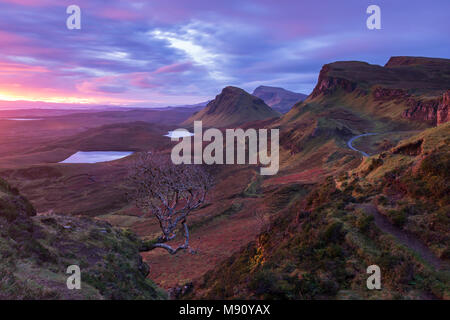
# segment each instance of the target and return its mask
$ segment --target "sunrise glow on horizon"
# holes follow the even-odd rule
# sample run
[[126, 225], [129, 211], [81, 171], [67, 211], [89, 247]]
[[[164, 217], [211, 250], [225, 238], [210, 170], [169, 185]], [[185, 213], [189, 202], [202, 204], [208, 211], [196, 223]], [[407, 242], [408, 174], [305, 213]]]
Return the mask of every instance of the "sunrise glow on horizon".
[[[76, 1], [81, 10], [82, 26], [80, 30], [68, 30], [66, 9], [73, 1], [44, 0], [40, 1], [0, 0], [0, 100], [57, 103], [155, 106], [193, 104], [210, 100], [224, 87], [230, 85], [240, 87], [250, 92], [259, 85], [279, 86], [293, 91], [308, 94], [313, 90], [321, 65], [340, 60], [358, 60], [383, 65], [393, 55], [445, 57], [450, 50], [448, 35], [438, 30], [449, 30], [448, 10], [442, 9], [450, 4], [445, 0], [428, 3], [429, 11], [417, 9], [419, 5], [405, 1], [378, 1], [383, 13], [383, 29], [374, 31], [366, 29], [365, 24], [367, 3], [355, 0], [340, 2], [329, 1], [322, 6], [317, 6], [314, 1], [239, 1], [213, 2], [204, 0], [184, 1], [116, 1], [107, 4], [103, 1]], [[414, 41], [404, 34], [414, 34]]]

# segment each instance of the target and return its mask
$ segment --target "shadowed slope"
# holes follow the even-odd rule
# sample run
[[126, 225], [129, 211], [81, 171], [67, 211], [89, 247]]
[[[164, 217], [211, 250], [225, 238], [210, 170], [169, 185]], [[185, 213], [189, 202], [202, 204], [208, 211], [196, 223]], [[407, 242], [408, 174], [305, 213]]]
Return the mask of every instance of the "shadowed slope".
[[296, 103], [305, 100], [307, 97], [307, 95], [286, 90], [282, 88], [266, 86], [259, 86], [254, 90], [253, 95], [262, 99], [268, 105], [278, 112], [285, 113], [289, 111]]
[[237, 87], [225, 87], [222, 91], [213, 101], [209, 102], [205, 108], [192, 116], [182, 124], [187, 125], [192, 125], [194, 121], [201, 120], [206, 127], [221, 127], [219, 128], [237, 126], [250, 121], [261, 120], [278, 117], [279, 113], [275, 111], [264, 103], [264, 101], [252, 95]]
[[[165, 293], [154, 285], [152, 281], [146, 278], [149, 268], [142, 260], [139, 254], [140, 240], [132, 233], [113, 228], [108, 223], [86, 218], [66, 217], [54, 215], [44, 216], [37, 216], [33, 206], [13, 188], [0, 178], [0, 299], [152, 299], [165, 299]], [[68, 290], [66, 268], [71, 265], [78, 265], [82, 271], [82, 284], [80, 290]]]

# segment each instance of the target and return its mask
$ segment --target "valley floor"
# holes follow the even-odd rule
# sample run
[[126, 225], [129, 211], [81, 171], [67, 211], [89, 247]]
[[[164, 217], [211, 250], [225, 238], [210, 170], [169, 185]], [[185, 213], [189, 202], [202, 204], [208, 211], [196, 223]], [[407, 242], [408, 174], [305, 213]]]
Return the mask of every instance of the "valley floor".
[[[284, 249], [265, 245], [263, 237], [278, 236], [284, 232], [277, 222], [289, 224], [283, 214], [295, 207], [297, 211], [290, 219], [303, 210], [298, 205], [312, 197], [310, 192], [328, 179], [340, 180], [340, 175], [360, 169], [362, 178], [371, 170], [375, 172], [384, 160], [372, 160], [387, 152], [391, 152], [399, 142], [414, 137], [422, 131], [410, 130], [355, 135], [348, 140], [318, 137], [312, 148], [294, 152], [282, 145], [282, 162], [279, 174], [272, 177], [260, 177], [257, 168], [250, 166], [224, 166], [218, 169], [215, 177], [216, 183], [205, 205], [191, 214], [189, 220], [192, 247], [197, 250], [196, 254], [182, 252], [173, 256], [160, 249], [142, 253], [143, 260], [150, 266], [149, 278], [162, 288], [169, 289], [191, 283], [199, 290], [194, 297], [232, 298], [227, 287], [211, 274], [227, 277], [216, 270], [225, 264], [231, 278], [235, 277], [239, 269], [234, 270], [229, 263], [235, 259], [249, 259], [251, 268], [239, 276], [241, 281], [245, 275], [256, 281], [254, 277], [268, 277], [261, 261], [275, 261], [286, 254], [286, 262], [297, 264], [288, 256], [301, 249], [286, 244], [287, 251], [281, 254]], [[8, 152], [7, 145], [0, 149], [1, 175], [20, 190], [33, 204], [41, 216], [56, 214], [89, 216], [109, 222], [116, 227], [131, 230], [144, 240], [151, 240], [157, 237], [160, 231], [157, 222], [138, 211], [125, 195], [124, 179], [133, 156], [111, 162], [92, 164], [57, 164], [60, 160], [77, 151], [102, 150], [147, 150], [156, 147], [168, 153], [173, 144], [163, 134], [173, 128], [169, 126], [157, 126], [150, 123], [130, 121], [111, 125], [112, 119], [108, 119], [103, 125], [78, 130], [76, 122], [67, 122], [68, 129], [58, 131], [58, 119], [51, 119], [53, 128], [35, 140], [30, 137], [29, 145], [20, 145], [19, 141], [26, 141], [29, 134], [22, 123], [13, 128], [14, 132], [21, 132], [14, 143], [14, 135], [7, 136], [8, 146], [17, 145]], [[332, 225], [335, 218], [339, 220], [347, 213], [346, 228], [354, 227], [354, 219], [363, 219], [354, 213], [361, 210], [374, 218], [374, 224], [382, 234], [393, 236], [394, 242], [403, 246], [433, 268], [447, 270], [448, 258], [445, 253], [440, 256], [427, 243], [394, 224], [384, 212], [380, 213], [373, 203], [365, 201], [365, 194], [358, 194], [349, 203], [354, 203], [352, 210], [346, 210], [339, 204], [338, 212], [323, 212], [326, 222]], [[314, 252], [312, 259], [316, 259], [315, 254], [320, 251], [324, 256], [337, 254], [338, 248], [323, 248], [322, 238], [314, 249], [301, 246], [302, 253], [307, 256]], [[316, 274], [313, 266], [287, 267], [297, 272], [298, 279], [302, 279], [301, 273], [309, 274], [322, 284], [324, 274]], [[362, 254], [354, 256], [347, 242], [341, 244], [350, 259], [360, 259]], [[256, 288], [245, 289], [242, 283], [236, 283], [244, 291], [249, 290], [258, 298], [264, 298]], [[318, 233], [327, 232], [321, 229], [323, 221], [317, 218], [311, 228], [318, 228]], [[262, 250], [276, 250], [277, 254], [265, 256]], [[333, 275], [335, 283], [344, 283], [340, 275]], [[356, 269], [363, 269], [360, 261], [352, 260]], [[360, 237], [363, 231], [351, 231], [352, 236]], [[285, 289], [284, 284], [278, 290], [283, 290], [282, 298], [290, 289]], [[287, 237], [301, 237], [290, 230]], [[436, 296], [442, 297], [443, 292], [436, 289]], [[273, 235], [268, 233], [269, 227], [276, 231]], [[281, 281], [278, 274], [271, 281]], [[406, 156], [410, 161], [416, 154]], [[322, 201], [319, 194], [314, 201]], [[418, 262], [412, 258], [411, 266]], [[257, 250], [251, 254], [245, 250]], [[177, 237], [173, 243], [182, 241]], [[367, 166], [367, 161], [376, 161]], [[312, 232], [311, 239], [318, 235]], [[287, 239], [280, 238], [280, 244]], [[386, 297], [393, 297], [390, 292]]]

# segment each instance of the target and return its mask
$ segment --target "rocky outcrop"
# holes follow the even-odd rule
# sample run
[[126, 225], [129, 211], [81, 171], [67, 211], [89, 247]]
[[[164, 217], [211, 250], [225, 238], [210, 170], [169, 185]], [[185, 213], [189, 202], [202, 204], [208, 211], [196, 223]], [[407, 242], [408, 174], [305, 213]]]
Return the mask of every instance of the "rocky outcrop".
[[[338, 61], [324, 65], [320, 72], [317, 83], [313, 91], [304, 102], [297, 104], [282, 118], [281, 122], [286, 125], [293, 125], [297, 127], [308, 119], [319, 117], [325, 122], [330, 118], [336, 117], [341, 124], [360, 131], [371, 127], [373, 123], [362, 124], [361, 114], [376, 121], [389, 122], [387, 126], [403, 130], [439, 125], [449, 120], [450, 59], [414, 57], [392, 57], [386, 65], [382, 66], [356, 61]], [[339, 110], [346, 110], [349, 114], [341, 114]], [[346, 134], [337, 132], [337, 136]], [[287, 147], [293, 143], [286, 142]], [[294, 137], [298, 142], [298, 134]]]
[[450, 108], [450, 90], [449, 90], [443, 94], [442, 103], [438, 106], [437, 113], [437, 125], [439, 125], [445, 123], [450, 120], [450, 116], [449, 112]]
[[423, 139], [418, 140], [418, 141], [399, 146], [394, 148], [392, 151], [393, 154], [400, 154], [412, 156], [417, 156], [422, 153], [422, 149]]
[[[38, 215], [30, 202], [4, 180], [0, 180], [0, 300], [32, 300], [61, 299], [66, 300], [107, 299], [122, 300], [141, 299], [164, 299], [167, 295], [147, 278], [149, 267], [142, 259], [139, 250], [142, 241], [132, 232], [114, 228], [104, 220], [81, 217], [54, 215]], [[82, 271], [82, 285], [80, 290], [67, 290], [65, 270], [71, 265], [80, 266]]]
[[377, 87], [373, 92], [374, 99], [377, 101], [384, 101], [400, 99], [406, 99], [411, 96], [405, 90], [399, 89], [393, 89], [387, 88]]
[[[351, 93], [355, 97], [367, 96], [369, 92], [377, 103], [377, 110], [380, 104], [394, 101], [400, 108], [406, 104], [406, 110], [399, 110], [403, 117], [409, 119], [428, 122], [434, 125], [447, 121], [448, 113], [448, 94], [441, 96], [450, 88], [450, 59], [429, 58], [421, 57], [392, 57], [385, 66], [373, 65], [367, 63], [355, 61], [339, 61], [324, 65], [319, 75], [318, 83], [307, 101], [311, 101], [317, 97], [331, 97], [335, 93]], [[386, 113], [398, 114], [395, 106], [389, 106]]]
[[409, 98], [405, 104], [409, 107], [402, 113], [402, 117], [413, 120], [425, 121], [430, 123], [436, 126], [437, 120], [437, 111], [439, 104], [439, 99], [425, 100], [427, 101], [421, 100], [417, 100], [413, 98]]
[[26, 220], [36, 215], [36, 211], [30, 202], [26, 198], [21, 195], [17, 189], [12, 187], [4, 180], [0, 178], [0, 225], [2, 225], [2, 220], [4, 219], [10, 223]]
[[311, 98], [314, 98], [320, 95], [330, 95], [339, 89], [342, 89], [349, 93], [355, 90], [357, 86], [357, 83], [346, 79], [345, 78], [335, 77], [329, 74], [329, 72], [331, 69], [330, 65], [325, 65], [321, 70], [319, 76], [318, 82], [316, 86], [311, 95]]
[[447, 122], [449, 119], [449, 100], [450, 90], [445, 92], [442, 97], [438, 99], [434, 99], [420, 100], [413, 98], [409, 98], [406, 103], [408, 107], [402, 114], [403, 117], [409, 119], [429, 122], [434, 125], [438, 125]]

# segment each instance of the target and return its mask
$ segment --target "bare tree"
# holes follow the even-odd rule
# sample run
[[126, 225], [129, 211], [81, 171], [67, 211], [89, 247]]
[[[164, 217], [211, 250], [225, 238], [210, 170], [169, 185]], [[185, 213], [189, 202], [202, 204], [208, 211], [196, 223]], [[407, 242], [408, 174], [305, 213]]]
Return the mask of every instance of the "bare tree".
[[[212, 185], [212, 177], [202, 165], [174, 165], [169, 156], [156, 153], [139, 153], [129, 176], [130, 187], [132, 191], [130, 194], [135, 200], [137, 207], [158, 220], [162, 234], [156, 241], [146, 243], [141, 251], [147, 251], [157, 248], [166, 249], [170, 254], [174, 254], [181, 250], [188, 250], [192, 253], [196, 252], [189, 245], [189, 232], [187, 218], [190, 212], [205, 202], [208, 191]], [[175, 248], [165, 243], [175, 238], [180, 224], [183, 228], [184, 243]]]

